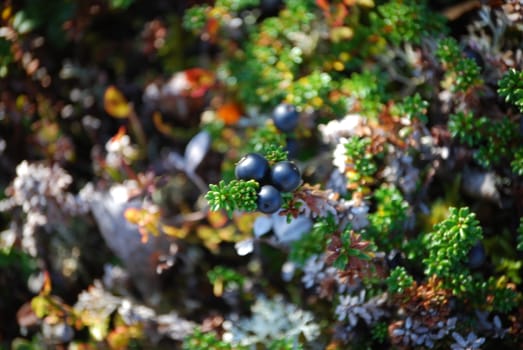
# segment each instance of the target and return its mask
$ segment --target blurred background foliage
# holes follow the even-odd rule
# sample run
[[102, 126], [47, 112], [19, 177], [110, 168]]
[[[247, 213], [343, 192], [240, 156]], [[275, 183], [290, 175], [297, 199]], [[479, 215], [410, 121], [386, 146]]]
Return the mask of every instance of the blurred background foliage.
[[[523, 7], [519, 1], [227, 0], [206, 1], [80, 0], [4, 0], [0, 10], [0, 349], [118, 349], [137, 348], [230, 349], [254, 348], [289, 349], [450, 348], [454, 349], [517, 348], [523, 342], [522, 273], [523, 229], [521, 120], [523, 63]], [[257, 185], [233, 181], [235, 163], [248, 152], [262, 153], [271, 161], [293, 159], [302, 170], [304, 185], [284, 198], [283, 215], [264, 216], [254, 210]], [[300, 114], [298, 128], [285, 134], [271, 120], [272, 109], [283, 101], [295, 105]]]

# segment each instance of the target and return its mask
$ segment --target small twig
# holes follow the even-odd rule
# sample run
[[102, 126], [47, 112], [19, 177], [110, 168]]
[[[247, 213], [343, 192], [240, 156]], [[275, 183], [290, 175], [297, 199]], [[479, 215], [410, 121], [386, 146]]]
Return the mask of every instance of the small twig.
[[446, 8], [442, 11], [442, 15], [448, 19], [448, 20], [452, 21], [456, 20], [468, 12], [481, 7], [481, 1], [477, 0], [468, 0], [452, 6]]

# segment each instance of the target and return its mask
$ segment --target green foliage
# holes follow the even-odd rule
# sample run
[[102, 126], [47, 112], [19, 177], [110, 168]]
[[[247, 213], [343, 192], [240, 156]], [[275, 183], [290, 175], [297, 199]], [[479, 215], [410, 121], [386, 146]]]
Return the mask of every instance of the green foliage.
[[477, 162], [485, 167], [498, 164], [506, 158], [510, 159], [513, 155], [512, 146], [512, 142], [517, 142], [518, 136], [518, 126], [505, 116], [504, 118], [498, 121], [494, 121], [490, 120], [486, 126], [483, 135], [484, 139], [477, 152], [474, 156]]
[[501, 258], [496, 264], [496, 271], [507, 277], [511, 281], [519, 285], [522, 281], [521, 274], [521, 269], [523, 266], [523, 261], [519, 260], [515, 260], [507, 258]]
[[371, 18], [374, 27], [378, 29], [378, 33], [382, 35], [394, 45], [398, 45], [405, 42], [419, 44], [424, 36], [431, 35], [442, 31], [444, 26], [444, 18], [432, 12], [430, 12], [426, 5], [426, 1], [406, 1], [394, 0], [381, 5], [376, 9], [379, 16], [372, 12]]
[[[96, 9], [71, 0], [35, 0], [5, 5], [2, 15], [5, 35], [0, 40], [0, 76], [17, 91], [4, 93], [0, 121], [7, 128], [0, 136], [2, 162], [8, 164], [24, 155], [40, 161], [40, 152], [16, 147], [26, 144], [38, 148], [48, 142], [53, 151], [43, 157], [52, 164], [63, 164], [54, 149], [94, 146], [93, 157], [78, 157], [79, 163], [69, 163], [75, 192], [88, 181], [97, 195], [112, 194], [113, 182], [108, 177], [109, 147], [104, 151], [102, 136], [115, 126], [129, 127], [129, 120], [110, 121], [95, 117], [104, 115], [99, 98], [106, 84], [118, 84], [134, 102], [144, 90], [147, 104], [137, 104], [132, 118], [146, 122], [153, 110], [164, 114], [155, 120], [156, 129], [173, 123], [173, 135], [206, 122], [213, 141], [212, 150], [216, 160], [202, 163], [201, 171], [221, 175], [226, 180], [210, 186], [205, 197], [211, 210], [224, 210], [231, 218], [236, 210], [255, 211], [260, 182], [232, 179], [234, 155], [257, 152], [272, 164], [287, 159], [286, 136], [298, 140], [305, 166], [304, 181], [320, 181], [282, 195], [288, 223], [298, 215], [312, 221], [311, 231], [291, 243], [277, 239], [280, 222], [266, 218], [266, 229], [273, 228], [247, 266], [239, 266], [247, 260], [233, 254], [233, 243], [252, 235], [253, 215], [238, 215], [225, 223], [222, 215], [207, 217], [189, 178], [176, 175], [176, 208], [152, 205], [153, 224], [176, 236], [181, 248], [168, 256], [156, 250], [159, 270], [181, 260], [177, 279], [188, 282], [157, 290], [163, 308], [146, 311], [148, 319], [133, 321], [134, 331], [150, 337], [147, 327], [152, 321], [178, 322], [176, 317], [162, 317], [164, 310], [201, 322], [228, 318], [224, 335], [188, 327], [181, 349], [223, 349], [258, 348], [285, 350], [326, 346], [330, 348], [416, 348], [414, 334], [453, 317], [465, 322], [454, 330], [465, 335], [469, 330], [485, 339], [487, 348], [505, 343], [493, 329], [476, 328], [476, 309], [498, 313], [509, 339], [519, 319], [522, 262], [515, 249], [523, 252], [523, 217], [515, 234], [509, 210], [490, 205], [491, 212], [481, 210], [489, 237], [485, 241], [478, 220], [468, 208], [446, 208], [461, 201], [459, 189], [463, 175], [448, 183], [448, 172], [476, 166], [459, 151], [438, 158], [441, 146], [447, 145], [445, 126], [458, 144], [468, 147], [478, 163], [497, 175], [504, 202], [517, 204], [523, 173], [523, 149], [519, 115], [510, 110], [503, 119], [503, 107], [491, 92], [490, 81], [517, 60], [519, 27], [484, 19], [462, 38], [488, 63], [482, 69], [453, 38], [440, 39], [436, 54], [441, 64], [433, 64], [434, 46], [444, 33], [442, 16], [429, 11], [428, 0], [283, 0], [279, 12], [264, 16], [265, 0], [207, 0], [184, 12], [183, 26], [197, 37], [184, 38], [177, 5], [152, 5], [143, 19], [135, 0], [108, 0]], [[64, 320], [76, 329], [72, 343], [96, 340], [96, 345], [120, 348], [117, 337], [133, 338], [120, 309], [134, 313], [135, 300], [127, 302], [127, 293], [116, 295], [98, 283], [88, 289], [96, 303], [89, 303], [79, 316], [57, 296], [40, 295], [32, 299], [33, 310], [45, 326]], [[180, 148], [184, 138], [168, 141], [161, 135], [153, 134], [142, 159], [121, 170], [139, 186], [132, 191], [148, 204], [150, 190], [161, 192], [167, 172], [156, 178], [155, 170], [171, 147]], [[165, 310], [165, 297], [193, 298], [201, 305], [212, 298], [207, 287], [195, 296], [186, 287], [201, 284], [202, 275], [206, 275], [217, 297], [226, 289], [239, 291], [212, 310], [175, 305]], [[40, 215], [51, 221], [58, 212], [48, 193], [25, 192], [21, 176], [8, 188], [9, 168], [0, 187], [7, 187], [6, 196], [45, 206]], [[92, 276], [83, 274], [84, 249], [78, 244], [79, 256], [70, 261], [42, 255], [53, 276], [68, 283], [80, 271], [84, 287]], [[305, 120], [291, 135], [278, 131], [267, 116], [275, 105], [283, 102], [295, 104]], [[523, 72], [511, 68], [499, 82], [499, 95], [523, 112]], [[424, 190], [405, 197], [380, 170], [399, 164], [399, 173], [414, 169]], [[0, 250], [0, 270], [27, 276], [34, 267], [34, 260], [13, 250]], [[286, 259], [303, 268], [309, 258], [317, 258], [302, 281], [318, 286], [307, 291], [279, 277]], [[24, 241], [33, 218], [17, 207], [12, 217], [1, 217]], [[385, 280], [383, 253], [395, 249], [408, 259], [408, 265], [393, 268]], [[469, 268], [469, 250], [480, 241], [485, 248], [488, 269]], [[221, 106], [229, 102], [251, 112], [237, 123], [222, 121]], [[326, 153], [335, 149], [335, 163], [342, 158], [345, 179], [335, 176]], [[343, 318], [332, 308], [341, 295], [363, 293], [338, 305], [352, 307]], [[114, 47], [115, 43], [130, 60], [106, 59], [106, 47]], [[293, 302], [260, 302], [263, 296], [282, 292]], [[194, 242], [209, 246], [228, 241], [212, 251], [212, 263]], [[450, 348], [453, 337], [449, 334], [434, 343], [434, 348]], [[213, 75], [180, 70], [202, 63]], [[414, 161], [407, 166], [393, 157], [407, 151]], [[52, 252], [57, 249], [52, 231], [42, 243]], [[246, 288], [244, 271], [255, 277], [253, 288]], [[43, 345], [49, 329], [33, 330]], [[5, 287], [6, 305], [23, 293], [11, 293]], [[149, 216], [143, 214], [137, 228], [150, 227]], [[65, 145], [46, 134], [69, 136]], [[342, 116], [357, 112], [358, 126]], [[317, 125], [332, 121], [340, 127], [320, 129]], [[12, 62], [18, 63], [19, 73], [9, 77]], [[296, 305], [309, 305], [315, 314], [298, 309]], [[350, 225], [367, 221], [357, 233]], [[116, 32], [106, 33], [108, 23], [115, 23]], [[495, 8], [491, 19], [507, 9]], [[79, 63], [77, 53], [90, 53]], [[441, 86], [431, 85], [444, 74]], [[49, 86], [37, 77], [48, 75]], [[357, 289], [338, 288], [346, 282]], [[331, 265], [341, 271], [333, 278]], [[475, 207], [473, 195], [464, 199]], [[68, 275], [73, 260], [76, 274]], [[247, 304], [254, 301], [257, 306], [248, 311]], [[449, 306], [457, 295], [457, 308]], [[102, 178], [91, 179], [91, 170]], [[176, 95], [166, 97], [167, 87]], [[38, 226], [35, 235], [46, 232]], [[56, 55], [58, 64], [48, 63]]]
[[[215, 19], [220, 22], [230, 20], [229, 17], [224, 18], [224, 14], [228, 12], [237, 13], [248, 7], [254, 7], [259, 5], [260, 0], [216, 0], [213, 7], [206, 5], [200, 5], [189, 8], [185, 11], [183, 22], [183, 27], [188, 30], [197, 33], [203, 31], [209, 19]], [[135, 1], [133, 0], [118, 0], [121, 1]], [[210, 10], [214, 9], [214, 11]]]
[[210, 332], [204, 333], [199, 329], [195, 329], [193, 333], [184, 340], [182, 347], [183, 350], [240, 350], [247, 349], [247, 347], [239, 346], [235, 346], [231, 344], [224, 341], [218, 339], [218, 337], [215, 332]]
[[196, 33], [203, 30], [207, 22], [207, 13], [211, 7], [202, 5], [203, 6], [195, 6], [187, 9], [183, 18], [183, 27], [188, 30]]
[[[496, 120], [485, 117], [476, 118], [472, 112], [459, 112], [449, 116], [448, 128], [452, 136], [460, 141], [470, 147], [477, 148], [474, 157], [479, 164], [485, 167], [501, 164], [504, 161], [508, 161], [513, 172], [518, 175], [523, 175], [523, 150], [519, 146], [515, 151], [514, 146], [520, 144], [519, 125], [507, 117]], [[500, 87], [498, 91], [500, 95], [505, 97], [507, 101], [518, 105], [517, 98], [523, 94], [523, 88], [518, 90], [517, 82], [523, 75], [514, 70], [510, 70], [499, 82]], [[441, 41], [438, 54], [443, 63], [452, 66], [452, 62], [459, 60], [460, 53], [458, 50], [457, 43], [451, 39], [447, 39]]]
[[512, 68], [505, 73], [499, 82], [498, 94], [502, 97], [504, 97], [505, 101], [514, 104], [523, 113], [523, 72]]
[[440, 40], [437, 48], [436, 55], [439, 59], [442, 64], [446, 66], [454, 66], [457, 62], [463, 58], [462, 54], [457, 41], [453, 38], [448, 37]]
[[0, 269], [12, 269], [15, 267], [20, 270], [24, 278], [27, 278], [32, 272], [36, 270], [37, 265], [35, 260], [28, 254], [17, 249], [10, 249], [2, 248], [0, 251]]
[[292, 339], [288, 338], [289, 339], [280, 339], [274, 340], [269, 343], [267, 347], [268, 350], [301, 350], [303, 349], [303, 345], [295, 340], [296, 339]]
[[226, 9], [237, 12], [249, 7], [259, 6], [260, 0], [216, 0], [215, 5], [217, 7], [225, 8]]
[[340, 237], [341, 245], [335, 252], [340, 255], [334, 260], [332, 265], [338, 269], [343, 270], [347, 268], [347, 266], [352, 258], [360, 260], [370, 260], [369, 250], [374, 249], [370, 244], [370, 242], [362, 241], [360, 236], [355, 233], [349, 224], [341, 233]]
[[214, 285], [214, 284], [219, 283], [223, 284], [226, 289], [228, 285], [229, 286], [240, 286], [245, 282], [245, 277], [238, 273], [233, 269], [222, 266], [217, 266], [212, 269], [208, 271], [207, 276], [210, 283]]
[[61, 0], [47, 1], [38, 0], [34, 1], [30, 1], [13, 16], [13, 25], [16, 31], [20, 34], [26, 34], [34, 30], [40, 29], [44, 31], [49, 40], [53, 45], [61, 47], [66, 43], [65, 33], [63, 30], [64, 23], [71, 18], [74, 14], [77, 4], [67, 0]]
[[[253, 30], [249, 40], [245, 43], [242, 55], [236, 55], [223, 65], [225, 75], [233, 77], [231, 84], [237, 89], [239, 98], [247, 104], [265, 107], [273, 107], [279, 103], [287, 97], [286, 89], [292, 91], [293, 85], [301, 77], [300, 68], [306, 57], [313, 52], [303, 47], [293, 46], [289, 40], [289, 33], [310, 33], [310, 24], [314, 18], [314, 13], [309, 11], [308, 6], [305, 2], [296, 2], [292, 7], [290, 3], [285, 10], [281, 11], [277, 17], [268, 18]], [[313, 89], [325, 85], [323, 75], [313, 74], [311, 78], [302, 80], [296, 83], [296, 99], [300, 98], [301, 103], [309, 101], [304, 99], [306, 92], [317, 93]], [[303, 106], [299, 103], [298, 108]], [[295, 98], [291, 96], [291, 100]]]
[[371, 334], [373, 339], [379, 343], [385, 343], [388, 337], [388, 323], [383, 321], [376, 323], [371, 330]]
[[322, 254], [325, 250], [327, 239], [329, 237], [337, 230], [337, 226], [333, 216], [329, 214], [329, 216], [318, 219], [314, 224], [311, 231], [307, 234], [303, 235], [301, 239], [292, 243], [289, 259], [298, 265], [303, 266], [308, 258], [314, 255]]
[[284, 149], [286, 143], [284, 134], [278, 132], [273, 124], [268, 124], [254, 130], [252, 134], [248, 136], [247, 143], [245, 147], [245, 153], [252, 153], [250, 152], [259, 153], [270, 158], [274, 161], [277, 159], [287, 160], [287, 155]]
[[308, 11], [312, 11], [316, 8], [317, 4], [316, 0], [284, 0], [285, 5], [286, 4], [287, 8], [292, 10], [297, 9], [303, 9]]
[[414, 281], [413, 277], [409, 275], [405, 268], [402, 266], [398, 266], [393, 269], [390, 273], [389, 277], [387, 277], [386, 281], [389, 293], [396, 294], [400, 294], [406, 291], [405, 290], [413, 285]]
[[519, 147], [513, 154], [514, 158], [511, 163], [511, 168], [513, 172], [519, 176], [523, 176], [523, 147]]
[[6, 39], [2, 38], [0, 38], [0, 77], [5, 77], [8, 73], [9, 69], [9, 65], [11, 64], [13, 60], [13, 56], [11, 52], [11, 44]]
[[229, 216], [232, 217], [232, 213], [236, 210], [255, 211], [257, 208], [257, 192], [260, 186], [258, 182], [254, 180], [232, 180], [228, 183], [226, 183], [222, 180], [217, 184], [208, 185], [210, 189], [205, 196], [206, 199], [209, 203], [211, 211], [226, 210]]
[[[386, 100], [383, 94], [386, 76], [366, 72], [361, 74], [356, 72], [350, 79], [338, 74], [355, 67], [361, 67], [362, 62], [384, 49], [384, 39], [396, 45], [406, 42], [420, 43], [422, 37], [444, 30], [442, 17], [430, 12], [425, 2], [413, 1], [389, 1], [368, 12], [372, 4], [351, 4], [347, 13], [339, 14], [336, 20], [331, 20], [331, 13], [314, 0], [302, 1], [287, 1], [277, 16], [264, 19], [255, 25], [244, 20], [246, 37], [227, 58], [220, 67], [220, 76], [225, 84], [236, 91], [239, 99], [246, 104], [269, 109], [284, 100], [303, 108], [308, 107], [316, 109], [324, 107], [338, 113], [343, 113], [356, 107], [365, 114], [376, 115]], [[260, 1], [246, 0], [225, 0], [214, 3], [213, 7], [203, 6], [193, 7], [187, 11], [184, 20], [184, 27], [198, 33], [206, 30], [205, 24], [211, 18], [225, 25], [224, 18], [236, 17], [241, 8], [255, 5]], [[326, 32], [331, 40], [320, 40], [320, 33]], [[327, 2], [326, 6], [333, 10], [337, 4]], [[340, 40], [340, 32], [345, 33], [347, 40]], [[340, 97], [339, 91], [351, 97], [347, 99]], [[327, 18], [327, 27], [318, 20]], [[363, 90], [371, 93], [362, 95]], [[346, 100], [348, 105], [342, 108]]]
[[326, 99], [327, 100], [329, 92], [331, 91], [333, 84], [332, 77], [327, 73], [316, 70], [310, 74], [301, 78], [294, 83], [288, 90], [289, 91], [286, 97], [289, 102], [295, 105], [305, 107], [309, 106], [315, 108], [321, 107]]
[[482, 293], [483, 300], [489, 300], [489, 305], [480, 305], [493, 312], [498, 312], [505, 313], [510, 312], [513, 308], [517, 306], [521, 296], [513, 289], [508, 287], [506, 277], [496, 278], [492, 276], [486, 281], [481, 281], [475, 286], [474, 291], [477, 294]]
[[507, 117], [497, 120], [492, 120], [486, 117], [477, 118], [471, 113], [458, 112], [449, 116], [449, 121], [448, 125], [449, 131], [453, 137], [470, 147], [477, 148], [474, 157], [479, 164], [485, 167], [496, 165], [506, 158], [510, 159], [515, 157], [511, 164], [513, 171], [518, 175], [520, 171], [520, 160], [523, 154], [516, 152], [514, 154], [512, 145], [518, 142], [519, 137], [518, 130], [518, 126]]
[[517, 250], [519, 251], [523, 251], [523, 217], [521, 218], [520, 219], [520, 223], [517, 230]]
[[452, 38], [443, 38], [438, 44], [436, 54], [445, 69], [445, 77], [444, 84], [449, 84], [452, 92], [466, 92], [474, 86], [478, 86], [482, 83], [480, 67], [477, 64], [473, 59], [464, 57], [456, 40]]
[[472, 281], [472, 277], [467, 266], [468, 253], [474, 244], [478, 241], [482, 239], [483, 233], [475, 214], [466, 207], [459, 208], [459, 209], [453, 207], [449, 209], [449, 216], [444, 220], [434, 226], [434, 231], [426, 235], [424, 242], [429, 256], [423, 260], [426, 275], [431, 276], [435, 275], [443, 280], [444, 286], [451, 289], [457, 296], [473, 289]]
[[365, 230], [364, 236], [371, 238], [379, 248], [388, 251], [399, 246], [403, 237], [403, 231], [409, 206], [398, 189], [394, 186], [383, 185], [374, 192], [374, 198], [376, 202], [376, 211], [368, 215], [370, 224]]
[[346, 107], [348, 111], [355, 109], [357, 106], [361, 113], [370, 117], [376, 116], [383, 106], [384, 102], [387, 98], [384, 87], [387, 80], [386, 76], [369, 71], [365, 71], [361, 73], [353, 73], [349, 79], [345, 79], [341, 81], [341, 90], [349, 96]]
[[288, 159], [288, 153], [284, 148], [283, 146], [276, 144], [265, 144], [260, 148], [260, 153], [267, 159], [269, 163], [276, 163], [280, 161], [283, 161]]
[[489, 124], [489, 120], [485, 117], [476, 118], [472, 112], [464, 113], [463, 111], [449, 116], [448, 128], [453, 138], [457, 138], [461, 142], [471, 147], [478, 145], [482, 139], [482, 131], [484, 130], [485, 126]]
[[453, 91], [460, 91], [464, 92], [468, 91], [471, 87], [476, 86], [482, 83], [480, 73], [480, 68], [474, 60], [470, 58], [464, 58], [457, 61], [455, 65], [451, 74], [455, 74], [455, 84], [452, 88]]
[[345, 145], [345, 153], [348, 159], [348, 161], [354, 168], [357, 174], [357, 175], [350, 180], [357, 181], [361, 179], [361, 177], [369, 177], [375, 174], [377, 170], [377, 165], [374, 159], [374, 155], [370, 152], [368, 150], [372, 142], [370, 138], [364, 137], [352, 136]]
[[109, 6], [114, 9], [124, 10], [126, 9], [133, 4], [135, 0], [109, 0]]
[[[35, 336], [30, 340], [19, 338], [17, 338], [12, 341], [10, 349], [13, 350], [43, 350], [45, 349], [40, 338], [41, 337]], [[5, 350], [8, 348], [4, 348], [0, 346], [0, 349]]]
[[393, 110], [394, 114], [398, 115], [402, 117], [406, 117], [412, 122], [417, 121], [426, 124], [428, 120], [427, 114], [427, 110], [429, 105], [427, 101], [422, 99], [419, 93], [414, 94], [416, 95], [411, 96], [407, 96], [402, 102], [395, 105]]

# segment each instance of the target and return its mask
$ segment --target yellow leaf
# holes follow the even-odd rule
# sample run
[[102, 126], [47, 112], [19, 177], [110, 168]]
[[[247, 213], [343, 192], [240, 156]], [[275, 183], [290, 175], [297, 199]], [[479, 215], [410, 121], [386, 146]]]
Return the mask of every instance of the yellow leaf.
[[12, 8], [11, 6], [7, 6], [2, 10], [1, 14], [2, 20], [7, 21], [10, 17], [11, 19], [12, 12]]
[[251, 233], [253, 229], [254, 223], [254, 221], [261, 215], [258, 213], [243, 213], [235, 215], [233, 219], [236, 226], [241, 233], [246, 234]]
[[342, 27], [336, 27], [331, 29], [331, 31], [330, 36], [332, 41], [336, 43], [342, 41], [347, 40], [352, 38], [354, 33], [352, 28], [344, 26]]
[[162, 227], [162, 231], [166, 234], [180, 239], [184, 239], [188, 234], [189, 233], [189, 229], [187, 226], [183, 226], [179, 228], [177, 227], [163, 224]]
[[36, 315], [38, 318], [42, 318], [46, 316], [49, 311], [49, 307], [50, 307], [48, 300], [45, 296], [35, 296], [31, 301], [31, 306], [33, 311]]
[[128, 118], [132, 111], [132, 107], [123, 95], [117, 88], [113, 86], [109, 86], [106, 90], [104, 96], [104, 107], [106, 112], [113, 117], [118, 118]]
[[141, 218], [141, 213], [140, 209], [131, 207], [132, 208], [127, 208], [124, 213], [124, 216], [127, 221], [133, 224], [138, 224]]
[[222, 241], [218, 235], [217, 231], [208, 226], [201, 225], [196, 230], [197, 236], [202, 240], [204, 245], [213, 253], [217, 253], [219, 249], [219, 245]]
[[89, 327], [89, 332], [92, 338], [96, 341], [103, 341], [106, 337], [108, 333], [109, 327], [109, 318], [105, 318], [103, 321], [92, 324]]
[[372, 0], [359, 0], [357, 1], [359, 5], [365, 6], [371, 8], [375, 6], [374, 1]]
[[218, 278], [214, 284], [213, 287], [213, 292], [215, 296], [220, 297], [222, 296], [224, 287], [223, 279], [219, 278]]
[[233, 226], [235, 225], [228, 225], [223, 228], [218, 230], [218, 237], [222, 240], [220, 241], [233, 242], [240, 240], [237, 235], [234, 234], [237, 232], [235, 227]]

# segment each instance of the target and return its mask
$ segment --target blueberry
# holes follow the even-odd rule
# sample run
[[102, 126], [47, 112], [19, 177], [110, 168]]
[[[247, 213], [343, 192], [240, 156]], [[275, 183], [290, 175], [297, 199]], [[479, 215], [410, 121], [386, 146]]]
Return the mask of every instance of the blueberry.
[[271, 185], [263, 185], [258, 193], [257, 206], [258, 204], [258, 210], [264, 213], [271, 214], [277, 211], [281, 207], [282, 203], [282, 198], [280, 192], [276, 188]]
[[297, 189], [301, 182], [301, 175], [299, 170], [297, 166], [293, 163], [289, 161], [282, 161], [277, 163], [272, 167], [271, 172], [271, 184], [275, 187], [281, 191], [286, 192], [291, 192]]
[[262, 155], [255, 153], [250, 153], [241, 158], [236, 165], [235, 170], [235, 175], [237, 179], [248, 180], [254, 179], [259, 182], [264, 182], [268, 177], [270, 173], [270, 167], [268, 162]]
[[296, 127], [298, 123], [299, 115], [296, 109], [293, 105], [282, 103], [275, 108], [273, 112], [273, 120], [276, 127], [283, 132], [289, 132], [293, 131]]
[[262, 0], [260, 6], [262, 13], [263, 16], [273, 16], [277, 15], [283, 4], [283, 0]]
[[474, 269], [476, 269], [480, 267], [485, 263], [486, 259], [486, 253], [483, 245], [481, 242], [477, 242], [470, 250], [468, 253], [468, 264], [469, 268]]
[[[286, 145], [285, 149], [288, 153], [288, 157], [291, 158], [297, 158], [299, 151], [299, 146], [298, 141], [294, 138], [288, 138], [290, 137], [286, 138]], [[523, 124], [523, 117], [522, 119], [521, 118]]]

